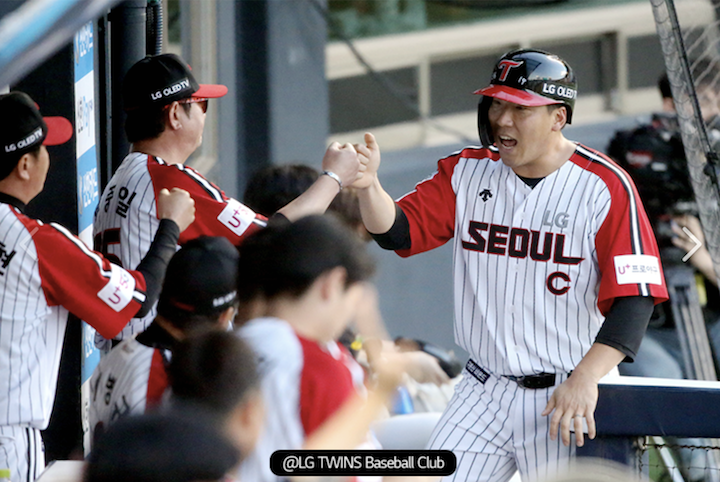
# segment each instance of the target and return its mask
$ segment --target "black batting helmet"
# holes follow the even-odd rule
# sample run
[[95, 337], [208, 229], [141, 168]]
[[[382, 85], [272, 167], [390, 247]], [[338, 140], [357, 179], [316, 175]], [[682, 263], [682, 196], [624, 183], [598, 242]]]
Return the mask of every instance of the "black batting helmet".
[[480, 139], [484, 145], [491, 145], [494, 141], [488, 118], [488, 110], [493, 97], [524, 106], [537, 106], [561, 104], [567, 107], [567, 124], [571, 123], [572, 113], [577, 93], [577, 84], [574, 73], [568, 64], [557, 56], [537, 49], [519, 49], [504, 54], [496, 63], [489, 86], [473, 93], [483, 96], [478, 109], [478, 124]]

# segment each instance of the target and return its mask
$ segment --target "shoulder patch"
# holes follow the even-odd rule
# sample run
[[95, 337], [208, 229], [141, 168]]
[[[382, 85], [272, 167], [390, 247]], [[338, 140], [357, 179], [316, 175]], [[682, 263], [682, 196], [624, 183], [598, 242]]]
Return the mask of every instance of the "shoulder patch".
[[644, 283], [649, 284], [662, 285], [662, 281], [659, 266], [659, 261], [657, 257], [648, 255], [622, 255], [614, 257], [615, 273], [618, 285]]
[[111, 274], [109, 282], [96, 294], [102, 300], [116, 312], [120, 312], [129, 304], [133, 297], [135, 286], [135, 279], [124, 269], [114, 264], [111, 264]]
[[226, 206], [217, 218], [221, 223], [225, 225], [238, 236], [241, 236], [253, 222], [256, 216], [253, 211], [236, 200], [231, 198], [228, 201]]

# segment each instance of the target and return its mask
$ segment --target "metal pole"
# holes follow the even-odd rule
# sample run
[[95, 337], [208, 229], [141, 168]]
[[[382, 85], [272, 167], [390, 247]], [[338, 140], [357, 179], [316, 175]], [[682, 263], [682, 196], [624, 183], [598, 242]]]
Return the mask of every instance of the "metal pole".
[[130, 145], [126, 138], [124, 131], [124, 124], [126, 116], [123, 110], [122, 97], [122, 81], [129, 68], [139, 60], [145, 57], [146, 51], [146, 14], [147, 0], [125, 0], [112, 10], [109, 17], [110, 29], [111, 73], [107, 87], [110, 93], [111, 103], [111, 110], [109, 114], [112, 151], [112, 172], [116, 170], [129, 151]]

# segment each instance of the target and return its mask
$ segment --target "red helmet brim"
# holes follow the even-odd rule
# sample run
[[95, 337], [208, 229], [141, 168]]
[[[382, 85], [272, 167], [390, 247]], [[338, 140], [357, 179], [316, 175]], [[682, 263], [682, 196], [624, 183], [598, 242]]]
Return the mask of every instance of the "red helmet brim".
[[503, 85], [491, 85], [482, 89], [475, 91], [474, 94], [487, 96], [524, 106], [542, 106], [562, 103], [560, 101], [544, 97], [531, 91], [522, 90]]

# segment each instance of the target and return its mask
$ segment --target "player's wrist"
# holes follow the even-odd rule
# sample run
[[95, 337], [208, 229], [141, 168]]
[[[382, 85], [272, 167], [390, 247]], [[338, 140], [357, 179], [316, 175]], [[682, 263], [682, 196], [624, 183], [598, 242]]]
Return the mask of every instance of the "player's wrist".
[[322, 176], [327, 176], [338, 184], [339, 190], [338, 192], [342, 191], [344, 184], [342, 178], [337, 174], [331, 170], [327, 169], [322, 172]]

